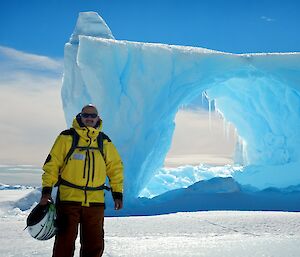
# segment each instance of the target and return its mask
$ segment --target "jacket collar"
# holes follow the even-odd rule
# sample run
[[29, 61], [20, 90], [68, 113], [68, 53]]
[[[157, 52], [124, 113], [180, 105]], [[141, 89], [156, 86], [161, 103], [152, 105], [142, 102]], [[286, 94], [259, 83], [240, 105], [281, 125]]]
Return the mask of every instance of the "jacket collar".
[[73, 119], [73, 123], [72, 126], [76, 131], [79, 135], [79, 136], [84, 138], [87, 139], [91, 138], [93, 139], [97, 138], [98, 135], [102, 128], [102, 120], [100, 119], [95, 126], [96, 127], [87, 127], [83, 124], [81, 120], [80, 113]]

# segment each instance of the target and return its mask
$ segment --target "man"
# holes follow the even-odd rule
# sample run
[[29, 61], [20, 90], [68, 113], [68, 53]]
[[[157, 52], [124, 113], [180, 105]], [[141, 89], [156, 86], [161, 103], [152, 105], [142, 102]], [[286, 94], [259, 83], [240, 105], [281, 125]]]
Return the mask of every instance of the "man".
[[[54, 185], [58, 184], [57, 209], [57, 225], [58, 229], [53, 249], [53, 257], [73, 257], [75, 248], [75, 242], [78, 232], [78, 224], [80, 224], [80, 241], [81, 245], [80, 254], [81, 257], [101, 257], [104, 249], [104, 234], [103, 230], [104, 210], [104, 185], [107, 175], [109, 179], [116, 210], [122, 209], [123, 205], [122, 197], [123, 187], [123, 167], [121, 159], [115, 147], [107, 135], [101, 132], [102, 120], [99, 118], [97, 108], [90, 104], [83, 107], [81, 112], [74, 118], [72, 128], [64, 131], [57, 138], [43, 167], [44, 172], [42, 176], [42, 196], [40, 202], [41, 205], [45, 205], [51, 198], [51, 192]], [[75, 134], [78, 137], [76, 146], [74, 150]], [[101, 152], [101, 144], [104, 150]], [[70, 152], [73, 143], [73, 150]]]

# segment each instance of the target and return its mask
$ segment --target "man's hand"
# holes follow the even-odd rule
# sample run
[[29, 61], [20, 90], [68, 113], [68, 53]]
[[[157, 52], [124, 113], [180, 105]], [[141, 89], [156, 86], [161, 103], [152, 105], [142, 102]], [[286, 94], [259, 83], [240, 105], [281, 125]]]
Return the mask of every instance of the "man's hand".
[[42, 195], [42, 196], [39, 203], [41, 205], [47, 205], [49, 201], [53, 201], [51, 195], [52, 194], [46, 194]]
[[115, 210], [119, 210], [123, 208], [123, 203], [122, 199], [114, 199], [115, 207], [114, 205]]

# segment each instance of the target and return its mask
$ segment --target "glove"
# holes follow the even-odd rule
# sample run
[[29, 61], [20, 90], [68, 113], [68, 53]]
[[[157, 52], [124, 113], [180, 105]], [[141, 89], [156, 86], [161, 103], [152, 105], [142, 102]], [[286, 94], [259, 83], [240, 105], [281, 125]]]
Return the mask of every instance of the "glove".
[[52, 188], [50, 188], [46, 187], [42, 189], [42, 194], [39, 204], [41, 205], [45, 205], [49, 203], [47, 202], [53, 202], [53, 200], [51, 194]]

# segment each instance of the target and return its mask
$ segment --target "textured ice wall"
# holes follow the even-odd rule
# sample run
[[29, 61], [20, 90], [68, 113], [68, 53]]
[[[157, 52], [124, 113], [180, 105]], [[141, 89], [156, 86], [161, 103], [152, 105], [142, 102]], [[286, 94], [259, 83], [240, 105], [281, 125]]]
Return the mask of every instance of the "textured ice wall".
[[81, 72], [77, 64], [77, 55], [79, 44], [79, 35], [85, 35], [97, 37], [101, 38], [114, 39], [113, 35], [103, 19], [95, 12], [86, 12], [84, 13], [79, 13], [78, 19], [73, 33], [70, 38], [69, 43], [65, 44], [64, 55], [64, 73], [62, 91], [62, 96], [63, 106], [67, 123], [70, 126], [73, 118], [72, 116], [77, 112], [77, 113], [81, 110], [80, 106], [84, 106], [87, 103], [93, 102], [89, 95], [88, 89], [85, 84], [82, 78]]
[[[156, 170], [162, 166], [167, 152], [170, 146], [174, 129], [174, 119], [179, 107], [205, 91], [210, 98], [215, 100], [216, 106], [224, 115], [226, 119], [234, 124], [244, 141], [243, 153], [243, 162], [248, 165], [244, 172], [235, 176], [239, 182], [260, 187], [275, 186], [281, 187], [300, 183], [299, 161], [300, 157], [300, 53], [278, 54], [251, 54], [239, 55], [219, 52], [201, 48], [185, 47], [114, 40], [104, 21], [98, 15], [102, 27], [107, 28], [107, 34], [103, 33], [85, 34], [84, 28], [89, 26], [87, 22], [78, 22], [74, 32], [78, 33], [78, 25], [82, 28], [79, 37], [79, 43], [70, 41], [65, 48], [65, 71], [62, 92], [63, 104], [67, 122], [69, 126], [74, 115], [79, 112], [83, 104], [91, 102], [97, 104], [104, 122], [104, 131], [108, 133], [118, 148], [125, 163], [125, 189], [130, 196], [136, 196], [152, 176]], [[82, 13], [80, 17], [93, 16], [97, 21], [97, 13]]]

